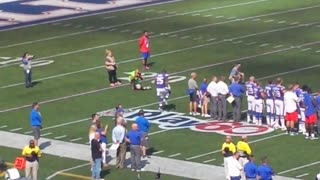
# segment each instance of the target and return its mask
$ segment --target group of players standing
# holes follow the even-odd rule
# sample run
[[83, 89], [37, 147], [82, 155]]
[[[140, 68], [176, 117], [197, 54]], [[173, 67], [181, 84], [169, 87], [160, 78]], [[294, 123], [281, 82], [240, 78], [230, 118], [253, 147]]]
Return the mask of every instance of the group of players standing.
[[313, 98], [311, 89], [307, 85], [303, 85], [301, 89], [299, 83], [291, 84], [288, 85], [287, 90], [283, 85], [283, 81], [281, 78], [277, 78], [276, 83], [269, 81], [267, 85], [263, 88], [260, 82], [255, 80], [255, 79], [252, 75], [245, 84], [248, 105], [247, 118], [247, 122], [262, 125], [262, 119], [264, 104], [266, 108], [266, 121], [267, 125], [276, 129], [280, 128], [285, 131], [286, 129], [288, 134], [294, 135], [300, 132], [306, 135], [306, 138], [315, 139], [317, 138], [315, 132], [317, 133], [317, 110], [320, 110], [320, 97]]

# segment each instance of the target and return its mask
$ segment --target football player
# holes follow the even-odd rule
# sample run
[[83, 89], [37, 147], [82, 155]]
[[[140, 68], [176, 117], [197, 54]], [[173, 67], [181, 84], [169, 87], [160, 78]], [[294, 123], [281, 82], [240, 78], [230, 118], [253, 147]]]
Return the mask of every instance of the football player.
[[275, 126], [276, 128], [280, 127], [279, 124], [279, 120], [281, 124], [281, 128], [284, 132], [287, 129], [285, 125], [284, 116], [284, 99], [285, 87], [281, 84], [283, 84], [283, 80], [281, 78], [277, 78], [277, 85], [273, 87], [273, 92], [275, 108]]
[[273, 89], [275, 85], [274, 85], [272, 80], [271, 79], [266, 87], [265, 85], [264, 93], [266, 97], [266, 117], [267, 125], [269, 126], [273, 126], [275, 122], [275, 117], [274, 102]]
[[257, 82], [253, 89], [254, 95], [254, 112], [256, 120], [256, 122], [253, 122], [257, 125], [262, 125], [262, 121], [263, 107], [264, 103], [263, 98], [264, 97], [263, 93], [263, 89], [261, 87], [261, 83], [259, 82]]
[[168, 82], [168, 78], [169, 76], [166, 72], [165, 70], [160, 73], [157, 74], [155, 78], [155, 83], [157, 96], [159, 99], [159, 110], [163, 112], [164, 106], [168, 104], [168, 101], [167, 101], [171, 92], [171, 90], [170, 86]]
[[246, 89], [247, 101], [248, 105], [247, 116], [247, 122], [249, 123], [251, 122], [256, 123], [256, 119], [254, 115], [254, 104], [255, 98], [254, 93], [255, 81], [255, 77], [253, 76], [252, 75], [246, 83], [245, 82]]

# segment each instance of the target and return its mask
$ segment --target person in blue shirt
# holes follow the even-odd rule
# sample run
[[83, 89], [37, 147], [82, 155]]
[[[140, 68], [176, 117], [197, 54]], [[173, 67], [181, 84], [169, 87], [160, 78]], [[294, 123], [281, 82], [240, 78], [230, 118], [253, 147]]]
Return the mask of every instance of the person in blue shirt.
[[317, 119], [316, 110], [316, 106], [315, 108], [316, 102], [315, 104], [312, 96], [312, 92], [310, 88], [307, 88], [307, 93], [305, 93], [303, 99], [305, 107], [305, 118], [306, 128], [308, 135], [307, 133], [306, 139], [310, 138], [311, 139], [317, 139], [314, 132], [315, 131], [314, 127], [316, 124]]
[[317, 120], [317, 125], [318, 137], [320, 134], [319, 135], [320, 132], [320, 91], [319, 89], [317, 96], [315, 98], [316, 109], [317, 113], [317, 117], [318, 121]]
[[246, 180], [256, 180], [257, 178], [257, 167], [255, 163], [254, 162], [254, 156], [252, 155], [250, 156], [248, 156], [249, 162], [245, 164], [244, 168], [244, 172], [245, 174]]
[[42, 127], [42, 117], [40, 112], [39, 111], [40, 106], [38, 102], [34, 102], [32, 105], [32, 110], [30, 114], [30, 123], [32, 130], [34, 138], [35, 146], [38, 146], [38, 141], [40, 138], [40, 130]]
[[204, 77], [203, 81], [200, 86], [200, 103], [198, 104], [201, 104], [201, 109], [202, 117], [210, 117], [210, 115], [208, 115], [208, 105], [209, 101], [207, 89], [208, 85], [206, 77], [205, 79]]
[[148, 120], [144, 117], [144, 111], [142, 110], [139, 111], [139, 116], [136, 120], [136, 124], [138, 125], [138, 128], [142, 135], [142, 140], [141, 145], [142, 153], [143, 157], [146, 157], [146, 149], [148, 146], [148, 133], [150, 128], [150, 124]]
[[142, 139], [142, 135], [141, 133], [138, 129], [138, 125], [135, 123], [133, 123], [132, 126], [132, 130], [128, 132], [126, 136], [126, 140], [130, 145], [131, 163], [131, 167], [132, 171], [138, 171], [142, 170], [141, 167], [141, 151], [140, 147]]
[[262, 164], [257, 168], [257, 172], [258, 178], [260, 180], [272, 180], [272, 176], [274, 175], [274, 171], [273, 170], [268, 164], [268, 162], [267, 157], [263, 157], [262, 160]]
[[241, 103], [242, 95], [243, 95], [245, 91], [244, 92], [244, 87], [240, 84], [238, 78], [235, 78], [235, 82], [234, 82], [229, 86], [229, 90], [230, 94], [234, 97], [234, 101], [232, 102], [233, 112], [233, 120], [237, 122], [240, 121], [241, 117]]
[[107, 139], [106, 135], [107, 135], [108, 126], [107, 124], [103, 130], [101, 126], [101, 123], [98, 123], [97, 126], [97, 132], [98, 132], [100, 136], [99, 143], [101, 144], [102, 152], [102, 162], [104, 167], [107, 167], [106, 156], [107, 156]]

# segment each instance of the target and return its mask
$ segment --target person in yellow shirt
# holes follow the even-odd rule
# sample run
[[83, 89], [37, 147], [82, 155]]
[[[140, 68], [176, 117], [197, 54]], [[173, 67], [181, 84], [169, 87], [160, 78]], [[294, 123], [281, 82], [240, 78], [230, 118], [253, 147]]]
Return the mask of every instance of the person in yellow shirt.
[[39, 147], [35, 145], [35, 144], [34, 140], [30, 140], [29, 143], [29, 145], [25, 146], [22, 152], [22, 154], [25, 158], [26, 159], [25, 176], [33, 180], [37, 180], [38, 179], [37, 177], [39, 166], [39, 158], [41, 157], [41, 153]]
[[[248, 143], [248, 139], [247, 136], [242, 136], [240, 141], [237, 144], [237, 149], [239, 153], [240, 156], [239, 161], [241, 166], [244, 167], [245, 165], [248, 161], [248, 156], [251, 156], [252, 155], [252, 151]], [[241, 174], [241, 178], [244, 179], [246, 178], [245, 175], [244, 171], [242, 171]]]
[[226, 140], [225, 141], [222, 145], [222, 149], [221, 149], [223, 157], [224, 157], [224, 166], [226, 178], [229, 180], [230, 178], [228, 168], [228, 164], [227, 166], [228, 159], [232, 158], [234, 153], [236, 152], [236, 148], [234, 144], [233, 145], [231, 136], [226, 136]]
[[149, 90], [152, 88], [149, 86], [142, 86], [140, 82], [141, 81], [144, 79], [142, 76], [141, 72], [137, 69], [135, 70], [131, 72], [130, 71], [129, 77], [129, 81], [131, 84], [133, 90]]

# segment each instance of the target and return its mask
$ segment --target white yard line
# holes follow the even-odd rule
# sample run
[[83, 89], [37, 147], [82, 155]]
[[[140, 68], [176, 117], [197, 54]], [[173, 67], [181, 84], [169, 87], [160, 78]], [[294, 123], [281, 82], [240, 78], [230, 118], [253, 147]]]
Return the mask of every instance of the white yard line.
[[262, 19], [256, 18], [258, 19], [254, 19], [251, 21], [260, 21]]
[[50, 132], [42, 134], [41, 133], [41, 137], [47, 136], [53, 134]]
[[211, 162], [217, 160], [215, 159], [211, 159], [209, 160], [203, 161], [203, 163], [206, 163]]
[[54, 137], [54, 139], [61, 139], [67, 137], [67, 135], [61, 135], [63, 136]]
[[320, 50], [319, 50], [317, 51], [316, 52], [316, 53], [320, 53]]
[[117, 16], [108, 16], [103, 18], [104, 20], [109, 19], [115, 18]]
[[247, 45], [252, 45], [258, 43], [256, 42], [252, 42], [250, 43], [245, 44]]
[[305, 173], [305, 174], [298, 175], [295, 177], [299, 178], [309, 175], [309, 173]]
[[277, 23], [279, 24], [286, 23], [288, 21], [281, 21], [279, 22]]
[[278, 45], [276, 46], [272, 47], [274, 48], [279, 48], [284, 46], [282, 45]]
[[24, 128], [14, 128], [16, 129], [11, 129], [10, 132], [13, 132], [18, 131]]
[[7, 125], [4, 125], [0, 127], [0, 129], [2, 129], [8, 127]]
[[[242, 61], [244, 60], [266, 55], [273, 54], [281, 52], [290, 50], [295, 48], [297, 47], [288, 47], [290, 48], [281, 49], [264, 53], [251, 56], [244, 57], [231, 60], [212, 64], [206, 65], [185, 70], [169, 74], [172, 75], [179, 74], [197, 70], [216, 66], [232, 62], [238, 61]], [[106, 87], [108, 88], [103, 88], [95, 90], [85, 92], [71, 95], [57, 98], [44, 101], [40, 102], [40, 103], [44, 104], [72, 98], [99, 92], [104, 91], [110, 89], [115, 89], [112, 87]], [[31, 106], [28, 104], [26, 105], [20, 106], [3, 110], [0, 111], [0, 113], [12, 111], [21, 109]], [[203, 47], [209, 45], [207, 44], [202, 44], [204, 45], [200, 45], [184, 49], [177, 50], [171, 52], [178, 52], [190, 49], [198, 48]], [[302, 47], [320, 43], [320, 41], [315, 41], [317, 42], [308, 43], [298, 46]], [[125, 83], [121, 85], [118, 87], [126, 86], [130, 85], [130, 83]], [[221, 42], [208, 43], [211, 44], [225, 42], [223, 41], [219, 41]], [[148, 81], [153, 79], [151, 78], [150, 79], [146, 79], [143, 81]], [[233, 39], [237, 39], [239, 38], [235, 38]]]
[[[5, 48], [18, 46], [28, 44], [33, 44], [31, 43], [46, 41], [56, 39], [63, 38], [71, 36], [78, 35], [82, 34], [89, 33], [102, 30], [104, 28], [98, 28], [92, 30], [76, 32], [68, 34], [50, 37], [36, 40], [19, 43], [4, 46], [0, 46], [0, 49]], [[182, 14], [184, 15], [191, 14], [192, 14], [200, 12], [204, 12], [213, 10], [229, 8], [240, 6], [244, 6], [252, 4], [261, 3], [261, 2], [270, 1], [268, 0], [258, 0], [256, 1], [252, 1], [241, 3], [223, 6], [206, 9], [199, 10], [187, 12]], [[110, 26], [109, 28], [126, 26], [140, 23], [149, 21], [163, 19], [183, 15], [181, 14], [169, 14], [169, 15], [157, 17], [134, 21], [116, 25]], [[176, 0], [176, 2], [180, 1], [182, 0]], [[158, 3], [161, 4], [166, 4], [164, 3]], [[136, 8], [131, 8], [134, 9]]]
[[[46, 77], [46, 78], [37, 79], [34, 81], [40, 81], [44, 80], [51, 79], [68, 75], [75, 74], [79, 73], [93, 70], [104, 67], [105, 66], [99, 66], [95, 67], [82, 70], [76, 71], [71, 72], [57, 75], [53, 76]], [[233, 39], [238, 39], [245, 38], [262, 34], [279, 31], [289, 29], [303, 27], [302, 25], [297, 25], [299, 26], [293, 26], [286, 28], [278, 29], [270, 31], [262, 32], [263, 33], [250, 34], [246, 36], [243, 36], [235, 38]], [[39, 58], [38, 60], [46, 59], [56, 57], [72, 54], [90, 50], [92, 50], [93, 49], [91, 48], [87, 48], [79, 50], [60, 54]], [[19, 83], [4, 86], [0, 87], [1, 89], [6, 88], [17, 86], [24, 84], [23, 82]], [[137, 58], [136, 59], [126, 60], [118, 63], [120, 64], [134, 61], [141, 58]], [[171, 52], [175, 52], [178, 50], [174, 51], [153, 55], [153, 57], [157, 57], [155, 56], [170, 54]], [[105, 45], [101, 46], [97, 46], [93, 48], [94, 49], [98, 48], [105, 47]], [[122, 42], [116, 42], [118, 43], [108, 44], [111, 45], [116, 45]], [[210, 39], [206, 40], [208, 41], [212, 41], [216, 39], [214, 38]], [[223, 41], [221, 42], [215, 42], [216, 44], [225, 42]], [[193, 47], [190, 48], [186, 48], [186, 50], [193, 49]], [[131, 41], [136, 41], [136, 39], [134, 40], [128, 40]], [[183, 29], [183, 31], [186, 30], [187, 29]], [[197, 48], [197, 46], [193, 46], [196, 48]], [[169, 34], [172, 33], [171, 31]], [[180, 30], [178, 31], [182, 31], [182, 30]], [[207, 45], [212, 45], [210, 44], [209, 44]], [[249, 44], [248, 44], [246, 45], [251, 45]]]
[[65, 169], [58, 171], [51, 175], [46, 178], [46, 180], [52, 179], [52, 178], [56, 176], [60, 173], [66, 172], [72, 170], [83, 167], [91, 165], [91, 163], [84, 163], [86, 164], [79, 165], [71, 168]]
[[306, 48], [304, 49], [300, 50], [302, 51], [307, 51], [313, 49], [311, 48]]
[[175, 154], [170, 155], [167, 157], [174, 157], [182, 155], [180, 154], [182, 153], [177, 153]]
[[270, 45], [267, 43], [263, 44], [261, 44], [260, 47], [264, 47]]
[[73, 142], [78, 141], [82, 139], [84, 139], [80, 137], [80, 138], [71, 139], [70, 142]]
[[165, 152], [162, 150], [154, 152], [151, 154], [154, 155], [159, 154]]
[[[205, 156], [221, 152], [221, 149], [220, 149], [210, 152], [194, 156], [187, 158], [185, 159], [187, 160], [191, 160]], [[278, 137], [283, 135], [285, 134], [279, 134], [271, 136], [270, 136], [263, 138], [259, 138], [261, 139], [254, 140], [248, 143], [250, 143], [250, 144], [263, 141], [265, 140], [272, 139], [276, 137]]]
[[267, 20], [263, 22], [267, 23], [272, 22], [275, 20], [270, 19], [272, 20]]
[[320, 161], [316, 161], [318, 162], [315, 162], [308, 164], [297, 167], [283, 171], [282, 171], [278, 173], [279, 175], [294, 171], [308, 167], [313, 166], [319, 164], [320, 164]]

